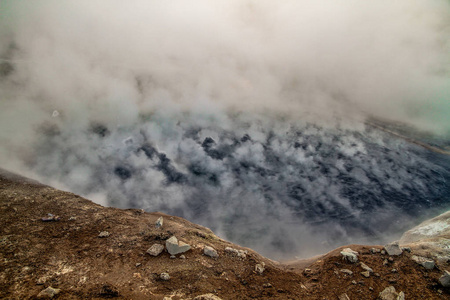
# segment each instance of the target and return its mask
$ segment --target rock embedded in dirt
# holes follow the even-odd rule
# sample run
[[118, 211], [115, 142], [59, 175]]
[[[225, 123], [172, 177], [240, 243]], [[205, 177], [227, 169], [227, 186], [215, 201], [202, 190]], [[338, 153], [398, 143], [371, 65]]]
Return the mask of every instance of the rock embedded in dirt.
[[424, 267], [428, 270], [430, 270], [434, 269], [435, 265], [435, 262], [432, 260], [425, 257], [417, 256], [418, 255], [414, 255], [411, 257], [411, 261], [412, 260], [418, 264], [423, 266]]
[[163, 217], [159, 217], [156, 222], [155, 224], [156, 228], [161, 228], [163, 225]]
[[380, 253], [382, 251], [380, 249], [376, 248], [371, 248], [370, 251], [372, 254]]
[[383, 300], [404, 300], [405, 298], [405, 296], [403, 292], [397, 293], [395, 289], [395, 287], [391, 286], [387, 287], [383, 290], [383, 291], [379, 293], [378, 299]]
[[362, 269], [371, 273], [373, 272], [373, 269], [369, 267], [365, 264], [362, 262], [361, 261], [360, 265]]
[[344, 293], [344, 294], [339, 295], [338, 298], [340, 300], [350, 300], [350, 299], [347, 294]]
[[173, 236], [167, 240], [166, 241], [166, 248], [169, 253], [169, 254], [174, 255], [186, 252], [186, 251], [190, 250], [191, 246], [181, 241], [177, 241], [179, 240], [174, 236]]
[[352, 274], [353, 276], [353, 272], [351, 270], [347, 269], [341, 269], [340, 272], [344, 273], [351, 276]]
[[347, 261], [352, 263], [356, 263], [358, 260], [358, 252], [355, 251], [349, 248], [344, 248], [340, 253], [343, 257], [343, 259]]
[[255, 267], [255, 271], [259, 274], [261, 275], [264, 271], [265, 269], [265, 263], [263, 262], [260, 264], [256, 264]]
[[231, 255], [236, 256], [240, 258], [245, 259], [248, 252], [245, 250], [240, 250], [229, 247], [226, 247], [225, 250], [225, 252], [230, 254]]
[[209, 294], [200, 295], [194, 298], [194, 300], [222, 300], [221, 298], [211, 293], [207, 293]]
[[361, 275], [367, 278], [371, 277], [370, 276], [370, 272], [368, 271], [364, 271], [360, 273]]
[[439, 278], [439, 283], [444, 287], [450, 287], [450, 272], [445, 270], [443, 275]]
[[160, 279], [164, 281], [168, 281], [170, 279], [170, 275], [168, 273], [164, 272], [160, 274]]
[[151, 255], [156, 257], [157, 256], [161, 254], [164, 249], [164, 246], [160, 244], [153, 244], [146, 252]]
[[205, 246], [204, 249], [204, 253], [205, 255], [213, 258], [217, 258], [219, 256], [216, 250], [213, 248], [209, 246]]
[[105, 238], [111, 235], [110, 234], [108, 231], [103, 231], [99, 233], [98, 237], [101, 238]]
[[393, 242], [384, 246], [385, 251], [386, 249], [387, 254], [392, 256], [393, 255], [397, 256], [402, 254], [402, 250], [400, 249], [398, 241], [394, 241], [396, 242]]
[[39, 299], [52, 298], [58, 294], [60, 293], [60, 289], [57, 289], [53, 288], [50, 286], [40, 292], [37, 297]]

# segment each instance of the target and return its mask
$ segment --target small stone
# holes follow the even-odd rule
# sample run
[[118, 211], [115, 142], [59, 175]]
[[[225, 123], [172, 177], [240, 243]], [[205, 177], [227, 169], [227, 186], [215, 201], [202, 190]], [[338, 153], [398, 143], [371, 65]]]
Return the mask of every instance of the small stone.
[[178, 258], [182, 259], [186, 259], [187, 258], [183, 255], [179, 255], [181, 256]]
[[386, 251], [384, 249], [379, 252], [383, 255], [387, 254], [386, 253]]
[[366, 271], [370, 272], [371, 274], [373, 271], [373, 269], [369, 267], [365, 264], [362, 262], [361, 261], [360, 265], [362, 268], [363, 269]]
[[384, 246], [384, 248], [388, 254], [389, 255], [395, 255], [395, 256], [403, 254], [402, 253], [402, 251], [399, 246], [398, 241], [394, 241], [396, 242], [393, 242]]
[[38, 278], [38, 280], [36, 282], [37, 285], [42, 285], [46, 282], [48, 278], [47, 276], [45, 276]]
[[388, 260], [389, 262], [393, 262], [395, 260], [391, 257], [389, 257]]
[[189, 250], [190, 250], [191, 246], [181, 241], [177, 241], [179, 240], [174, 236], [173, 236], [167, 240], [166, 241], [166, 248], [169, 253], [169, 254], [174, 255], [181, 253], [183, 253]]
[[98, 237], [101, 238], [105, 238], [111, 235], [110, 234], [108, 231], [103, 231], [99, 233]]
[[389, 264], [388, 260], [386, 258], [383, 262], [383, 266], [384, 264], [385, 266]]
[[266, 288], [271, 288], [272, 286], [272, 284], [268, 283], [263, 284], [263, 287]]
[[135, 266], [138, 267], [142, 265], [141, 263], [136, 263]]
[[167, 281], [171, 278], [170, 277], [168, 273], [161, 273], [160, 275], [160, 279], [166, 281]]
[[379, 253], [381, 252], [381, 250], [377, 248], [371, 248], [370, 251], [372, 254]]
[[40, 298], [52, 298], [58, 294], [59, 294], [60, 290], [61, 289], [57, 289], [53, 288], [50, 286], [40, 292], [37, 297]]
[[170, 259], [176, 259], [176, 256], [174, 255], [172, 255], [171, 254]]
[[358, 283], [354, 280], [353, 279], [351, 283], [355, 285]]
[[398, 294], [397, 292], [396, 294], [395, 288], [392, 286], [388, 286], [390, 287], [386, 287], [383, 291], [379, 293], [379, 299], [382, 300], [397, 300]]
[[237, 257], [245, 259], [248, 252], [245, 250], [240, 250], [229, 247], [226, 247], [225, 250], [225, 252], [233, 256], [237, 256]]
[[67, 220], [72, 221], [77, 220], [77, 218], [72, 216], [73, 217], [71, 217]]
[[265, 268], [265, 263], [263, 262], [260, 264], [256, 264], [255, 267], [255, 271], [259, 274], [261, 275], [264, 271], [265, 270], [264, 266]]
[[374, 273], [374, 276], [379, 277], [380, 277], [380, 274], [378, 273]]
[[341, 269], [340, 272], [344, 273], [351, 276], [352, 274], [353, 276], [353, 272], [351, 270], [347, 269]]
[[347, 261], [352, 263], [356, 263], [358, 260], [358, 256], [357, 258], [358, 252], [355, 251], [349, 248], [344, 248], [340, 253], [343, 257], [343, 259]]
[[375, 290], [371, 287], [369, 287], [369, 290], [371, 291]]
[[350, 299], [347, 294], [344, 293], [344, 294], [339, 295], [338, 298], [340, 300], [350, 300]]
[[398, 295], [396, 300], [405, 300], [405, 295], [403, 291], [401, 291]]
[[399, 271], [395, 268], [394, 268], [390, 271], [393, 273], [397, 273]]
[[155, 224], [156, 228], [159, 228], [163, 226], [163, 218], [162, 216], [158, 218]]
[[414, 255], [411, 257], [411, 261], [412, 260], [418, 264], [423, 266], [424, 267], [428, 270], [430, 270], [434, 269], [435, 265], [435, 263], [433, 260], [423, 257]]
[[443, 275], [439, 278], [439, 283], [444, 287], [450, 287], [450, 272], [445, 270]]
[[193, 300], [222, 300], [221, 298], [211, 293], [209, 293], [207, 294], [201, 295], [194, 298]]
[[207, 256], [214, 258], [217, 258], [219, 256], [216, 250], [213, 248], [209, 246], [205, 246], [204, 250], [204, 254]]
[[368, 271], [364, 271], [360, 273], [361, 275], [367, 278], [371, 277], [370, 276], [370, 272]]
[[151, 255], [156, 257], [157, 256], [161, 254], [164, 249], [164, 246], [160, 244], [153, 244], [146, 252]]

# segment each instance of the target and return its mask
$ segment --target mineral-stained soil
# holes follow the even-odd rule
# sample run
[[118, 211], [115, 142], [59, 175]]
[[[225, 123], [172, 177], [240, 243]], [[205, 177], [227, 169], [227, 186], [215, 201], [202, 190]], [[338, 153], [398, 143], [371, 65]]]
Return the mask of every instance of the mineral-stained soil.
[[[367, 279], [361, 273], [363, 269], [359, 263], [352, 264], [341, 259], [340, 248], [325, 255], [307, 260], [281, 263], [270, 260], [249, 249], [244, 248], [221, 239], [207, 228], [191, 223], [181, 218], [160, 213], [150, 213], [134, 209], [125, 210], [103, 207], [74, 194], [58, 190], [4, 171], [0, 171], [0, 299], [35, 299], [47, 286], [60, 290], [53, 299], [100, 299], [107, 298], [130, 299], [193, 299], [199, 295], [211, 293], [223, 299], [337, 299], [345, 293], [351, 299], [376, 299], [381, 291], [390, 286], [405, 293], [407, 299], [449, 299], [450, 291], [439, 284], [438, 280], [445, 269], [449, 270], [449, 262], [441, 262], [434, 270], [428, 270], [409, 259], [414, 253], [405, 252], [386, 261], [390, 256], [368, 251], [373, 247], [382, 250], [382, 246], [351, 245], [347, 247], [359, 252], [359, 259], [374, 270]], [[157, 242], [165, 246], [165, 240], [174, 235], [193, 247], [184, 254], [185, 258], [170, 258], [170, 254], [165, 251], [155, 258], [145, 251]], [[245, 258], [235, 256], [225, 251], [226, 246], [249, 251]], [[213, 258], [203, 255], [204, 246], [210, 246], [217, 250], [219, 257]], [[255, 271], [255, 266], [262, 263], [266, 265], [262, 274]], [[161, 229], [154, 225], [160, 216], [165, 220]], [[170, 280], [159, 279], [162, 272], [170, 274]], [[340, 269], [350, 269], [353, 275], [344, 274]], [[54, 220], [42, 221], [52, 213]], [[105, 237], [99, 237], [100, 232], [110, 233]]]

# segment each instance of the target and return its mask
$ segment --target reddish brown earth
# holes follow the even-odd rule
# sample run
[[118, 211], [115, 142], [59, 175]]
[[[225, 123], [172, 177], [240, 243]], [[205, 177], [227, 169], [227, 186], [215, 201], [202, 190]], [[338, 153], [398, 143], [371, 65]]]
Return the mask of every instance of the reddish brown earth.
[[[372, 268], [379, 276], [372, 275], [368, 278], [361, 276], [362, 266], [343, 261], [337, 249], [323, 256], [312, 259], [281, 264], [270, 260], [249, 249], [244, 248], [221, 239], [208, 229], [180, 218], [158, 213], [148, 213], [134, 209], [125, 210], [103, 207], [72, 193], [64, 192], [12, 174], [5, 171], [0, 171], [0, 299], [35, 299], [41, 291], [50, 286], [61, 290], [53, 299], [100, 299], [107, 298], [130, 299], [162, 299], [167, 296], [173, 299], [192, 299], [199, 295], [211, 293], [223, 299], [338, 299], [339, 295], [346, 293], [350, 299], [375, 299], [384, 288], [393, 285], [398, 292], [403, 291], [408, 299], [449, 299], [450, 291], [439, 285], [438, 280], [444, 269], [449, 267], [448, 262], [430, 271], [416, 264], [409, 258], [413, 253], [404, 253], [385, 266], [382, 262], [389, 257], [379, 253], [373, 254], [368, 250], [374, 246], [349, 245], [352, 249], [358, 251], [360, 260]], [[156, 258], [145, 252], [154, 243], [162, 243], [173, 234], [193, 248], [184, 254], [187, 259], [171, 259], [165, 251]], [[244, 260], [224, 252], [225, 247], [248, 250], [248, 255]], [[220, 256], [216, 259], [203, 255], [203, 246], [213, 246]], [[60, 216], [60, 221], [42, 222], [48, 213]], [[255, 265], [264, 262], [267, 266], [262, 274], [255, 273]], [[155, 222], [160, 216], [164, 216], [164, 226], [156, 229]], [[161, 272], [170, 273], [170, 280], [164, 281], [158, 278]], [[354, 275], [347, 275], [339, 271], [344, 268], [352, 270]], [[97, 237], [101, 231], [108, 231], [110, 235], [104, 238]]]

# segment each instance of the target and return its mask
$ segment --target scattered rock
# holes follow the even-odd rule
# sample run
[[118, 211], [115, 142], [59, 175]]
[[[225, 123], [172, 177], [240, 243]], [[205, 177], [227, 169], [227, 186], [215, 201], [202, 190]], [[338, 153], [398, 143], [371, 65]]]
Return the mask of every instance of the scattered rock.
[[358, 283], [354, 280], [353, 279], [351, 283], [355, 285]]
[[370, 251], [372, 254], [380, 253], [382, 251], [380, 249], [376, 248], [371, 248]]
[[176, 259], [176, 256], [174, 255], [172, 255], [171, 254], [170, 259]]
[[389, 257], [388, 260], [389, 262], [393, 262], [394, 261], [393, 257]]
[[265, 268], [265, 263], [263, 262], [260, 263], [262, 264], [256, 264], [255, 266], [255, 270], [257, 273], [261, 275], [264, 272]]
[[414, 255], [411, 257], [411, 261], [412, 260], [418, 264], [423, 266], [424, 267], [428, 270], [432, 270], [435, 266], [435, 262], [433, 260], [423, 257]]
[[344, 293], [344, 294], [339, 295], [338, 298], [340, 300], [350, 300], [350, 299], [347, 294]]
[[352, 274], [353, 276], [353, 272], [351, 270], [347, 269], [341, 269], [340, 272], [344, 273], [351, 276]]
[[439, 283], [444, 287], [450, 287], [450, 272], [445, 270], [443, 275], [439, 278]]
[[166, 281], [168, 281], [170, 278], [169, 274], [164, 272], [165, 273], [161, 273], [160, 275], [160, 279]]
[[135, 266], [138, 267], [142, 265], [141, 263], [136, 263]]
[[340, 253], [343, 257], [343, 259], [347, 261], [352, 263], [356, 263], [358, 260], [358, 256], [357, 258], [358, 252], [355, 251], [349, 248], [344, 248]]
[[153, 244], [146, 252], [151, 255], [156, 257], [157, 256], [162, 253], [163, 249], [164, 251], [164, 246], [160, 244]]
[[159, 228], [163, 226], [163, 218], [162, 216], [158, 218], [155, 224], [156, 228]]
[[222, 300], [221, 298], [213, 294], [209, 293], [207, 294], [201, 295], [194, 298], [194, 300]]
[[240, 258], [245, 259], [248, 252], [249, 251], [244, 250], [240, 250], [229, 247], [226, 247], [225, 250], [225, 252], [234, 256], [236, 256]]
[[179, 255], [181, 256], [178, 258], [182, 259], [186, 259], [187, 258], [183, 255]]
[[362, 269], [371, 273], [373, 272], [373, 269], [369, 267], [365, 264], [362, 262], [361, 261], [360, 265], [362, 268]]
[[60, 217], [58, 216], [56, 216], [50, 213], [48, 213], [47, 216], [40, 219], [44, 222], [59, 221], [60, 219]]
[[205, 255], [213, 258], [217, 258], [219, 256], [216, 250], [213, 248], [209, 246], [206, 246], [204, 249], [204, 253]]
[[379, 252], [383, 255], [387, 254], [386, 253], [386, 251], [384, 249]]
[[179, 240], [174, 236], [173, 236], [167, 240], [166, 241], [166, 247], [169, 254], [174, 255], [181, 253], [183, 253], [189, 250], [190, 250], [191, 246], [181, 241], [177, 241]]
[[403, 292], [397, 293], [394, 287], [392, 286], [390, 286], [386, 288], [381, 292], [379, 294], [378, 299], [383, 300], [403, 300], [405, 299], [405, 295]]
[[268, 283], [263, 284], [263, 287], [266, 288], [271, 288], [272, 286], [272, 284]]
[[389, 262], [386, 258], [383, 262], [383, 265], [387, 266], [389, 263]]
[[374, 273], [374, 276], [378, 277], [382, 276], [378, 273]]
[[50, 286], [40, 292], [37, 297], [42, 299], [45, 298], [52, 298], [58, 294], [60, 293], [60, 289], [57, 289], [53, 288]]
[[401, 250], [406, 252], [411, 253], [411, 251], [412, 251], [410, 247], [402, 247]]
[[370, 272], [368, 271], [364, 271], [360, 273], [361, 275], [367, 278], [371, 277], [370, 276]]
[[110, 234], [108, 231], [103, 231], [99, 233], [98, 237], [101, 238], [105, 238], [111, 235]]
[[393, 255], [397, 256], [402, 254], [402, 250], [400, 249], [398, 241], [394, 241], [396, 242], [393, 242], [384, 246], [385, 251], [386, 249], [387, 254], [392, 256]]

